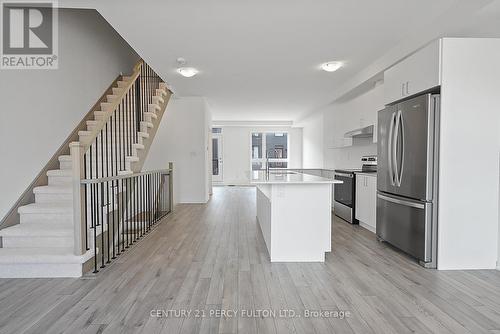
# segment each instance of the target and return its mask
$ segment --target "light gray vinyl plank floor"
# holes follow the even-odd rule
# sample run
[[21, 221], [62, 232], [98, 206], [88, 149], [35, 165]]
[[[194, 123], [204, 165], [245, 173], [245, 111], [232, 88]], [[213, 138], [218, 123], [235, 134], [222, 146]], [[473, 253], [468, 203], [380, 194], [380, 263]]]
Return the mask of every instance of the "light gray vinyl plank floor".
[[[172, 333], [313, 333], [500, 333], [500, 271], [447, 271], [425, 270], [409, 258], [386, 244], [377, 242], [374, 233], [334, 218], [332, 232], [332, 252], [327, 254], [325, 263], [270, 263], [266, 247], [255, 217], [255, 189], [250, 187], [216, 187], [208, 204], [178, 204], [174, 213], [163, 220], [152, 232], [121, 254], [116, 261], [99, 272], [80, 279], [0, 279], [0, 333]], [[331, 312], [346, 311], [347, 317], [303, 317], [305, 310]], [[157, 311], [191, 311], [189, 316], [151, 316]], [[260, 310], [279, 312], [276, 317], [253, 316]], [[290, 310], [301, 316], [291, 317]]]

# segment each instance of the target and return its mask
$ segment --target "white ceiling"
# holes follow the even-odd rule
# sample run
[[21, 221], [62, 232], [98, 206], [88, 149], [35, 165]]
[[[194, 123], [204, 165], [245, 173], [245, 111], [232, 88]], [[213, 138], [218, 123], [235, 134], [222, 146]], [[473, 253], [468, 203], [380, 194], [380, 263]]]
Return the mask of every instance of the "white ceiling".
[[[96, 8], [132, 46], [147, 61], [174, 87], [176, 94], [206, 96], [215, 120], [296, 120], [324, 105], [330, 103], [337, 97], [383, 69], [388, 63], [379, 60], [389, 56], [387, 60], [401, 57], [400, 53], [420, 46], [432, 38], [444, 35], [469, 35], [500, 36], [500, 1], [484, 0], [293, 0], [196, 0], [184, 1], [162, 0], [122, 0], [90, 1], [81, 0], [80, 5]], [[194, 78], [183, 78], [175, 72], [177, 57], [184, 57], [190, 66], [196, 67], [202, 72]], [[319, 64], [329, 60], [345, 61], [345, 67], [334, 73], [321, 72], [318, 68]], [[69, 1], [70, 6], [78, 6], [76, 1]], [[374, 65], [378, 59], [380, 66]], [[365, 70], [371, 66], [371, 72]]]

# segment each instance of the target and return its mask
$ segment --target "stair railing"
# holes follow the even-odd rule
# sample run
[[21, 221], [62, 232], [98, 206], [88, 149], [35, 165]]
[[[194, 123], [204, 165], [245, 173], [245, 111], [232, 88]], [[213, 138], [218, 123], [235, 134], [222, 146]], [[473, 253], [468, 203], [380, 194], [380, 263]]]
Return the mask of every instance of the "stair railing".
[[125, 251], [133, 244], [154, 228], [156, 224], [172, 210], [173, 204], [173, 166], [171, 162], [168, 169], [107, 177], [81, 180], [81, 185], [89, 195], [86, 199], [86, 206], [90, 209], [85, 221], [85, 250], [93, 249], [94, 256], [93, 261], [93, 272], [96, 273]]
[[[118, 191], [119, 186], [115, 181], [106, 184], [113, 189], [93, 188], [94, 193], [87, 187], [81, 184], [82, 180], [95, 180], [140, 172], [140, 167], [137, 149], [144, 146], [144, 139], [148, 137], [147, 128], [152, 126], [151, 121], [157, 111], [164, 110], [171, 92], [160, 89], [161, 78], [141, 59], [134, 67], [132, 75], [128, 77], [123, 77], [123, 81], [118, 82], [118, 87], [113, 87], [113, 94], [108, 97], [108, 101], [100, 104], [101, 110], [94, 112], [95, 118], [90, 131], [80, 132], [80, 141], [70, 143], [70, 152], [72, 160], [74, 234], [74, 254], [83, 255], [88, 249], [88, 226], [85, 222], [92, 213], [92, 205], [96, 205], [101, 208], [109, 204], [104, 196]], [[88, 198], [97, 199], [98, 203], [89, 203]]]

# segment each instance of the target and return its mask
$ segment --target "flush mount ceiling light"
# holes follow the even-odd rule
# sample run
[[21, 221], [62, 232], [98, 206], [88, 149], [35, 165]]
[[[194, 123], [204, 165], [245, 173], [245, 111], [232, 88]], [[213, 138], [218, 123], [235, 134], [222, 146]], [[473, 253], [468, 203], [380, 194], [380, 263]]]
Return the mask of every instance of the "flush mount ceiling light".
[[339, 61], [332, 61], [324, 63], [321, 66], [322, 69], [327, 72], [334, 72], [341, 68], [343, 65], [343, 63]]
[[183, 76], [189, 78], [194, 76], [200, 72], [195, 68], [193, 67], [186, 67], [187, 62], [184, 58], [180, 57], [176, 60], [179, 66], [179, 67], [176, 71]]
[[190, 67], [182, 67], [177, 69], [177, 72], [181, 75], [188, 78], [192, 77], [199, 73], [199, 72], [196, 68]]

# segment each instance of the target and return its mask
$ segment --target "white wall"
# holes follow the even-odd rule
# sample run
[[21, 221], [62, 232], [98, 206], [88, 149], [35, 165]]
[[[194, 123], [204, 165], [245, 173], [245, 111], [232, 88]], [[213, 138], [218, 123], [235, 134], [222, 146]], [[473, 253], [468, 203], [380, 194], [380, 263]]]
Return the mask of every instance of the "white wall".
[[251, 132], [288, 132], [289, 136], [289, 168], [302, 168], [302, 129], [289, 127], [259, 127], [237, 126], [224, 126], [222, 131], [223, 141], [223, 184], [248, 184], [248, 178], [247, 173], [250, 169], [250, 158]]
[[324, 164], [324, 113], [315, 113], [315, 114], [300, 123], [303, 128], [303, 140], [302, 149], [303, 151], [302, 168], [323, 168]]
[[207, 203], [209, 196], [209, 177], [207, 172], [209, 168], [209, 154], [208, 150], [211, 115], [205, 99], [201, 97], [186, 97], [180, 98], [172, 97], [168, 105], [155, 138], [153, 142], [143, 168], [144, 171], [167, 168], [169, 162], [174, 162], [174, 203]]
[[498, 157], [500, 137], [500, 91], [500, 39], [443, 39], [443, 65], [442, 69], [440, 155], [439, 192], [438, 265], [438, 269], [477, 269], [496, 268], [498, 245], [499, 161]]
[[4, 191], [0, 197], [0, 219], [4, 216], [81, 120], [113, 81], [121, 72], [130, 73], [138, 57], [128, 45], [107, 23], [97, 12], [88, 10], [70, 10], [60, 9], [59, 14], [59, 70], [3, 70], [0, 75], [0, 155], [2, 161], [0, 165], [0, 183]]

